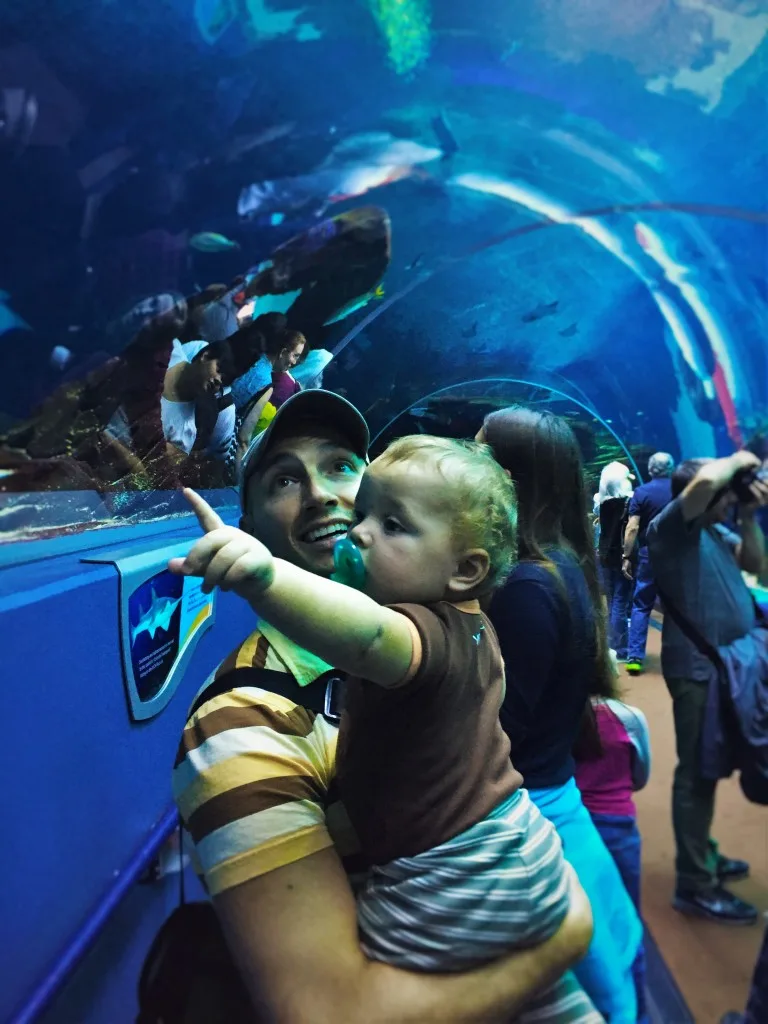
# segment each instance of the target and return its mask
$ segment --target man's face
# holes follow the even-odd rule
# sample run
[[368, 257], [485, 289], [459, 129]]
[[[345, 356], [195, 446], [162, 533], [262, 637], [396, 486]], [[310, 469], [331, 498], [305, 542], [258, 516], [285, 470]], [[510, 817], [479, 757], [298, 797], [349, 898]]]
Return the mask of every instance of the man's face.
[[240, 525], [266, 545], [274, 555], [319, 575], [328, 576], [334, 569], [333, 549], [337, 540], [345, 536], [355, 520], [354, 503], [365, 464], [350, 448], [346, 438], [331, 428], [320, 427], [314, 436], [304, 434], [281, 438], [271, 445], [267, 456], [248, 482], [246, 501], [247, 512]]
[[190, 364], [188, 372], [193, 400], [201, 397], [206, 394], [218, 394], [222, 387], [222, 379], [218, 359], [209, 359], [204, 355]]

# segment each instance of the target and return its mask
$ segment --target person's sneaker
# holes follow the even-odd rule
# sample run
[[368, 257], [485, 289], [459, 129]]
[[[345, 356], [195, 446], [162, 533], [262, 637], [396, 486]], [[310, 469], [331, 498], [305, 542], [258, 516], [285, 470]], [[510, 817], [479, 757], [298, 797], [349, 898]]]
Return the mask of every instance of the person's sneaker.
[[721, 1018], [719, 1024], [745, 1024], [745, 1019], [744, 1015], [738, 1012], [730, 1011]]
[[717, 860], [715, 870], [720, 881], [733, 881], [742, 880], [748, 877], [750, 872], [750, 867], [748, 863], [742, 860], [729, 858], [719, 854]]
[[698, 917], [722, 924], [736, 926], [750, 926], [756, 922], [758, 913], [756, 908], [742, 900], [719, 885], [713, 890], [699, 893], [680, 890], [676, 892], [672, 905], [676, 910], [685, 915]]
[[643, 663], [635, 659], [626, 661], [625, 668], [628, 674], [632, 676], [636, 676], [642, 674], [644, 670]]

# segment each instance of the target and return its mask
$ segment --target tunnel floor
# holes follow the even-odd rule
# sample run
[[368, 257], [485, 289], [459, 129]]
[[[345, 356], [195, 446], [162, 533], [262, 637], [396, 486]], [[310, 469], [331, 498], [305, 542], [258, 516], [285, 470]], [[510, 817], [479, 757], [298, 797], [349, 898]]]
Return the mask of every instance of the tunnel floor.
[[[762, 938], [765, 921], [752, 928], [729, 928], [683, 917], [670, 908], [674, 882], [674, 847], [670, 811], [672, 777], [676, 759], [671, 701], [659, 669], [660, 631], [651, 629], [646, 674], [633, 679], [622, 672], [624, 699], [642, 709], [647, 716], [651, 733], [653, 760], [651, 779], [646, 789], [637, 795], [638, 818], [643, 840], [643, 914], [652, 938], [649, 951], [649, 984], [653, 1015], [664, 1024], [716, 1024], [726, 1011], [744, 1009], [752, 971]], [[746, 802], [735, 777], [720, 783], [713, 833], [725, 854], [746, 859], [751, 863], [751, 878], [732, 885], [735, 893], [756, 905], [761, 912], [768, 912], [768, 821], [764, 810]], [[674, 981], [664, 969], [665, 963]]]

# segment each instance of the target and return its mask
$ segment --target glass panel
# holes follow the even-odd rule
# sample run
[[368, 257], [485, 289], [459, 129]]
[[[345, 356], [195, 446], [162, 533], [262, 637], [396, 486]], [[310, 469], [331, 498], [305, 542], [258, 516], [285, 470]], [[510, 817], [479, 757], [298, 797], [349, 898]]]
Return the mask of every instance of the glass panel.
[[416, 0], [307, 0], [168, 0], [165, 4], [31, 0], [0, 11], [0, 540], [12, 541], [186, 514], [177, 487], [200, 486], [220, 506], [235, 505], [237, 450], [297, 385], [342, 390], [368, 414], [375, 434], [416, 403], [522, 396], [558, 403], [589, 426], [597, 450], [620, 442], [631, 454], [657, 447], [692, 456], [727, 451], [768, 427], [766, 239], [766, 7], [755, 0], [671, 4], [657, 0], [533, 0], [528, 4]]

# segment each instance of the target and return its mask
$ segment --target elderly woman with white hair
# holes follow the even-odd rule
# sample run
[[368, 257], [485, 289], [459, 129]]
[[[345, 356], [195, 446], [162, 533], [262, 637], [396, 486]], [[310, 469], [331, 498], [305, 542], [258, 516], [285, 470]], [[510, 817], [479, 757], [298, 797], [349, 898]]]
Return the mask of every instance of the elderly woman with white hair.
[[619, 462], [612, 462], [605, 466], [601, 474], [599, 489], [599, 510], [600, 532], [598, 551], [608, 611], [608, 637], [610, 648], [615, 651], [618, 660], [623, 662], [627, 658], [628, 624], [632, 594], [632, 582], [622, 572], [623, 542], [629, 504], [632, 494], [632, 474], [627, 466]]

